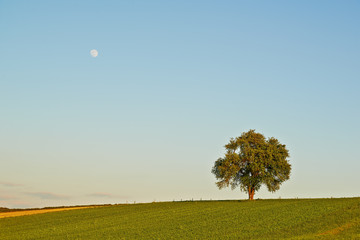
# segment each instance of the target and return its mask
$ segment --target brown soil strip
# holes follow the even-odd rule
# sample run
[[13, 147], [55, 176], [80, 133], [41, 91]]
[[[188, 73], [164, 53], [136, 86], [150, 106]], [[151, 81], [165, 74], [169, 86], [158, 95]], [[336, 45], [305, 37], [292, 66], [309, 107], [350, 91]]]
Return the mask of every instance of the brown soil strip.
[[89, 208], [92, 206], [89, 206], [85, 207], [77, 207], [63, 208], [47, 209], [29, 210], [12, 212], [8, 212], [0, 213], [0, 218], [14, 217], [28, 215], [39, 214], [53, 212], [64, 211], [69, 210], [82, 209]]
[[325, 232], [318, 234], [321, 235], [336, 235], [348, 229], [352, 228], [352, 227], [360, 222], [359, 219], [355, 219], [357, 220], [354, 220], [350, 222], [346, 223], [341, 226], [338, 227]]

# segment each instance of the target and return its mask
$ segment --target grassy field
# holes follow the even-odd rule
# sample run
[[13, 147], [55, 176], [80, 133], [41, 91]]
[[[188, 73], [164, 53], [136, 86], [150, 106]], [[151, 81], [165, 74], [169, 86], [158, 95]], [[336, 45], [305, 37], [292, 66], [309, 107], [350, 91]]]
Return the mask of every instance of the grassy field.
[[87, 239], [220, 239], [360, 239], [360, 198], [345, 198], [341, 199], [298, 199], [243, 201], [205, 201], [183, 202], [171, 202], [108, 206], [48, 213], [0, 219], [0, 239]]

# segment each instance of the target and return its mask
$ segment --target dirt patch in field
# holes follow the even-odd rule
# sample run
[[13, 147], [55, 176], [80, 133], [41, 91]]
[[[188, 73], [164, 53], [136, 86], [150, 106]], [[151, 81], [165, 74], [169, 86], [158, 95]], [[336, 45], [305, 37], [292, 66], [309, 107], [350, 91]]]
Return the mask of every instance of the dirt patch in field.
[[39, 214], [53, 212], [63, 211], [81, 209], [90, 208], [93, 206], [88, 206], [86, 207], [76, 207], [64, 208], [46, 209], [29, 210], [10, 212], [6, 212], [0, 213], [0, 218], [14, 217], [28, 215]]
[[352, 228], [352, 227], [360, 222], [359, 220], [354, 220], [356, 221], [352, 221], [342, 225], [338, 227], [327, 231], [319, 234], [320, 235], [336, 235], [348, 229]]

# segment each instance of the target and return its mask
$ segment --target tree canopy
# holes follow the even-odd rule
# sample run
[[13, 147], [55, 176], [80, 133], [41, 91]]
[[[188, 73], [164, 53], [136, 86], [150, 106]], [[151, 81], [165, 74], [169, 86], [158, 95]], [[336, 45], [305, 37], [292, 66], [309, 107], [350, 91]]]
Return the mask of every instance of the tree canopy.
[[225, 156], [215, 161], [212, 171], [218, 181], [216, 183], [219, 189], [231, 186], [232, 190], [239, 186], [242, 191], [247, 192], [249, 196], [249, 200], [253, 200], [255, 192], [259, 190], [262, 184], [266, 185], [269, 191], [274, 192], [279, 189], [281, 184], [290, 178], [291, 166], [288, 161], [289, 153], [285, 145], [281, 144], [278, 140], [272, 137], [267, 139], [261, 134], [254, 131], [256, 130], [249, 130], [248, 132], [244, 132], [240, 137], [232, 138], [229, 143], [225, 147], [226, 151]]

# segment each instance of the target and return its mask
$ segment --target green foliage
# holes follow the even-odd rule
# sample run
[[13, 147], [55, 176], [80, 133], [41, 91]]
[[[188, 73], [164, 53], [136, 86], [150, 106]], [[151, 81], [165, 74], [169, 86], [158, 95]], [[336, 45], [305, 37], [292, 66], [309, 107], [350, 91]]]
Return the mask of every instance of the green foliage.
[[85, 239], [90, 240], [97, 239], [360, 239], [360, 198], [350, 198], [346, 199], [292, 199], [245, 201], [207, 201], [154, 203], [110, 206], [33, 215], [0, 219], [0, 240], [27, 240], [31, 239], [42, 240]]
[[229, 186], [233, 189], [237, 188], [239, 185], [241, 190], [249, 193], [249, 199], [253, 199], [254, 192], [260, 189], [261, 185], [265, 184], [269, 191], [273, 192], [279, 189], [281, 184], [285, 181], [289, 179], [290, 175], [291, 167], [287, 159], [289, 155], [285, 145], [279, 143], [278, 139], [272, 138], [266, 139], [262, 134], [254, 132], [256, 130], [249, 130], [248, 132], [244, 132], [240, 137], [232, 138], [229, 143], [225, 145], [226, 151], [225, 156], [217, 160], [213, 167], [212, 172], [219, 181], [216, 184], [220, 189]]
[[11, 210], [11, 209], [0, 207], [0, 212], [10, 212]]

